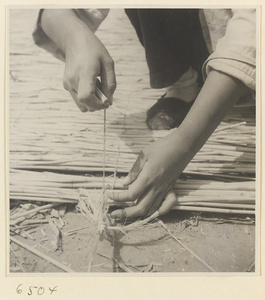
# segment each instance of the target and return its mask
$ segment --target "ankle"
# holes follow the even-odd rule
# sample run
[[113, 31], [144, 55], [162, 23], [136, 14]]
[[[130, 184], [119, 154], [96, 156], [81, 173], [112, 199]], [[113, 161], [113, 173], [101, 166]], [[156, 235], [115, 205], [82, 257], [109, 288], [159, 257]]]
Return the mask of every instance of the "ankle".
[[179, 98], [189, 103], [195, 100], [197, 96], [200, 91], [200, 87], [197, 81], [198, 77], [198, 73], [191, 66], [174, 84], [166, 88], [166, 93], [165, 97], [172, 97]]
[[193, 102], [196, 98], [200, 91], [200, 87], [197, 83], [191, 87], [179, 88], [173, 88], [167, 89], [165, 97], [171, 98], [170, 97], [174, 98], [178, 98], [181, 99], [186, 102], [189, 103]]

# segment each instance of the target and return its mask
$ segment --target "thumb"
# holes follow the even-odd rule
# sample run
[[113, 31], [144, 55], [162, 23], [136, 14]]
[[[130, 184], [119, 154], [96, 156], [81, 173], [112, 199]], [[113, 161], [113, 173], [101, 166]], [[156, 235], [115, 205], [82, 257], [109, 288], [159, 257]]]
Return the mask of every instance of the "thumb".
[[96, 87], [96, 77], [94, 73], [92, 72], [87, 72], [89, 73], [82, 72], [80, 75], [79, 79], [78, 90], [78, 99], [81, 104], [86, 106], [87, 109], [97, 110], [105, 108], [104, 107], [104, 105], [101, 100], [97, 97], [95, 93]]
[[135, 181], [142, 170], [147, 160], [147, 158], [142, 150], [138, 156], [138, 157], [130, 171], [128, 175], [125, 177], [123, 185], [126, 186], [127, 186], [134, 182]]
[[101, 80], [101, 88], [103, 93], [105, 94], [109, 101], [111, 106], [113, 100], [113, 94], [116, 88], [116, 79], [113, 60], [109, 58], [110, 59], [108, 59], [102, 63]]

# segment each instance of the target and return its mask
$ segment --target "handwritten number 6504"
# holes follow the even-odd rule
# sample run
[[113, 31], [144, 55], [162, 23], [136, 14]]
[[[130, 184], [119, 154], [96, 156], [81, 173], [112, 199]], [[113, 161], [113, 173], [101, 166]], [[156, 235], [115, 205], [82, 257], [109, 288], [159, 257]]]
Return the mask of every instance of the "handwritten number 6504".
[[[34, 294], [34, 290], [35, 290], [37, 295], [41, 296], [42, 295], [46, 292], [45, 288], [41, 286], [40, 287], [36, 286], [29, 286], [28, 290], [27, 295], [30, 296]], [[22, 285], [24, 284], [19, 284], [16, 289], [17, 294], [22, 294], [23, 290], [22, 289]], [[49, 287], [49, 290], [51, 296], [54, 292], [58, 291], [57, 290], [57, 286], [52, 287], [54, 288]]]

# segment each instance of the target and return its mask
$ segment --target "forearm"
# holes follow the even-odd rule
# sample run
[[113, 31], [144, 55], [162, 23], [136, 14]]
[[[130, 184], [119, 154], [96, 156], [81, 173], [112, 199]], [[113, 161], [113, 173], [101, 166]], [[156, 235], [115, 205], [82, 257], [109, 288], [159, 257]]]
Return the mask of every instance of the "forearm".
[[85, 37], [85, 36], [93, 34], [89, 28], [77, 17], [73, 10], [69, 9], [45, 9], [42, 15], [42, 19], [41, 21], [43, 30], [48, 37], [65, 53], [67, 52], [67, 48], [72, 44], [77, 41], [81, 42]]
[[186, 165], [192, 157], [198, 152], [208, 139], [223, 119], [227, 113], [234, 105], [246, 90], [245, 86], [239, 81], [222, 73], [215, 71], [211, 71], [203, 87], [190, 111], [183, 122], [177, 130], [172, 133], [172, 140], [173, 138], [177, 147], [183, 147], [183, 150], [186, 154], [187, 160]]

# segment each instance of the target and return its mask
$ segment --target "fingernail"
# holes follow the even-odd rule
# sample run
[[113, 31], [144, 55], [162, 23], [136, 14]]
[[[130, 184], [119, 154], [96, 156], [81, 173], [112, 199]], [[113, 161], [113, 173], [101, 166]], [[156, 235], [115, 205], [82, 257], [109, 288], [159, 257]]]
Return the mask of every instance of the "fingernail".
[[111, 218], [116, 220], [120, 220], [120, 217], [118, 212], [116, 211], [115, 211], [111, 213], [110, 216]]
[[111, 105], [110, 104], [110, 101], [108, 99], [104, 101], [104, 105], [107, 106]]

